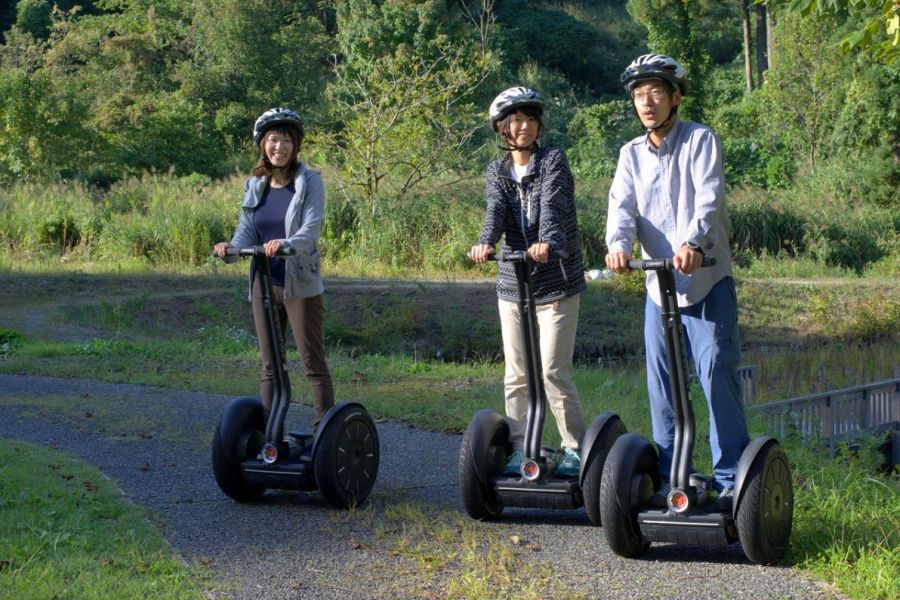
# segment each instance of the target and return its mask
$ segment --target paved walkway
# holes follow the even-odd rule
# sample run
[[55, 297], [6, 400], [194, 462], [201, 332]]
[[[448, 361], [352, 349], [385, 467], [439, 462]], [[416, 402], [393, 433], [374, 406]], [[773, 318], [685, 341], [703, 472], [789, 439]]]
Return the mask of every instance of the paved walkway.
[[[456, 481], [460, 436], [421, 431], [396, 422], [378, 423], [382, 462], [371, 502], [355, 514], [333, 510], [316, 494], [268, 492], [258, 504], [236, 504], [221, 493], [212, 476], [208, 457], [212, 434], [227, 398], [221, 395], [88, 381], [0, 375], [0, 436], [49, 445], [72, 454], [101, 469], [136, 504], [147, 507], [159, 516], [166, 539], [188, 561], [207, 565], [227, 587], [230, 598], [399, 598], [394, 566], [399, 559], [385, 549], [377, 531], [378, 514], [389, 504], [403, 500], [443, 511], [462, 512]], [[612, 554], [605, 545], [601, 530], [591, 525], [583, 511], [509, 511], [498, 525], [534, 547], [533, 560], [551, 564], [567, 587], [590, 598], [699, 598], [808, 599], [841, 597], [826, 586], [786, 567], [761, 567], [747, 562], [739, 546], [704, 548], [655, 544], [642, 560], [626, 560]], [[290, 416], [305, 424], [311, 420], [311, 409], [297, 405]]]

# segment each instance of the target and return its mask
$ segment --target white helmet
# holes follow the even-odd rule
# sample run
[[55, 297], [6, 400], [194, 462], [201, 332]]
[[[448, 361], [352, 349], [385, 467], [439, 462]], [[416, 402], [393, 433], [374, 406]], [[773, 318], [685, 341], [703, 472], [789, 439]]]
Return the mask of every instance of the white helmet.
[[299, 115], [292, 110], [285, 108], [273, 108], [266, 111], [258, 117], [254, 125], [253, 132], [253, 138], [255, 143], [258, 147], [266, 131], [280, 125], [288, 125], [294, 127], [298, 132], [301, 143], [304, 135], [302, 120]]
[[520, 86], [516, 86], [508, 89], [500, 93], [492, 102], [489, 109], [489, 117], [492, 128], [496, 133], [498, 130], [498, 122], [503, 119], [516, 108], [528, 106], [536, 107], [542, 115], [544, 105], [538, 93], [528, 88]]
[[629, 93], [639, 82], [649, 79], [661, 79], [668, 82], [681, 91], [682, 94], [687, 94], [688, 86], [686, 71], [682, 65], [669, 56], [657, 54], [645, 54], [634, 60], [625, 70], [619, 79]]

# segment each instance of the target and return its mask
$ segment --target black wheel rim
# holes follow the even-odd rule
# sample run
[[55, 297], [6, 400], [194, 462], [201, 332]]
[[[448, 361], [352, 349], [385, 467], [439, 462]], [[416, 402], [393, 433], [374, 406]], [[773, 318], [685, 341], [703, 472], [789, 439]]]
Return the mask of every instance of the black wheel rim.
[[786, 460], [781, 456], [776, 456], [767, 466], [763, 476], [761, 499], [761, 522], [770, 545], [777, 547], [785, 546], [790, 535], [791, 528], [793, 503], [790, 470]]
[[338, 443], [336, 457], [336, 475], [341, 488], [349, 497], [356, 497], [366, 494], [370, 488], [377, 471], [379, 458], [378, 453], [377, 438], [375, 433], [363, 419], [352, 419], [346, 425], [341, 433]]

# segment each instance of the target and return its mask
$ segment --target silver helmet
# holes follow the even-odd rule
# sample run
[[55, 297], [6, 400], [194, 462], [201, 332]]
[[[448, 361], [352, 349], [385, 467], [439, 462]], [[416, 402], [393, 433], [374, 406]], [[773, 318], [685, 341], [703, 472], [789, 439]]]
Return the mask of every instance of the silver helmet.
[[254, 125], [253, 132], [253, 138], [257, 147], [259, 146], [265, 133], [270, 129], [277, 126], [286, 125], [291, 126], [298, 130], [301, 141], [303, 137], [303, 125], [300, 116], [292, 110], [285, 108], [273, 108], [266, 111], [259, 116]]
[[498, 130], [498, 123], [515, 109], [528, 106], [537, 108], [542, 114], [544, 104], [539, 94], [533, 90], [520, 86], [516, 86], [508, 89], [500, 93], [492, 102], [489, 109], [489, 117], [492, 128], [496, 133]]
[[639, 82], [650, 79], [661, 79], [667, 81], [683, 94], [687, 94], [688, 84], [685, 68], [671, 57], [659, 54], [644, 54], [633, 61], [621, 75], [620, 80], [626, 89], [630, 93]]

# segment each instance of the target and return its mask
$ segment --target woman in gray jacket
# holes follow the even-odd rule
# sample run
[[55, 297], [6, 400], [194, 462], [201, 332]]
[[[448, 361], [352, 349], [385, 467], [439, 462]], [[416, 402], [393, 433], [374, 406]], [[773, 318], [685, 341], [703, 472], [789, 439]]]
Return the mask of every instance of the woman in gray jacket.
[[[324, 346], [324, 304], [318, 240], [324, 213], [324, 188], [319, 172], [307, 168], [298, 158], [304, 132], [301, 119], [295, 111], [282, 108], [273, 108], [263, 113], [254, 124], [253, 138], [260, 151], [259, 160], [246, 184], [238, 226], [231, 241], [215, 244], [215, 254], [227, 260], [238, 260], [226, 255], [226, 249], [262, 245], [269, 257], [273, 288], [273, 298], [280, 344], [283, 353], [286, 324], [290, 324], [313, 395], [316, 424], [334, 403], [334, 392]], [[271, 409], [273, 394], [272, 358], [269, 353], [259, 279], [251, 268], [250, 277], [250, 299], [261, 355], [260, 392], [266, 420]], [[298, 254], [285, 258], [276, 258], [275, 254], [284, 246], [294, 247]]]

